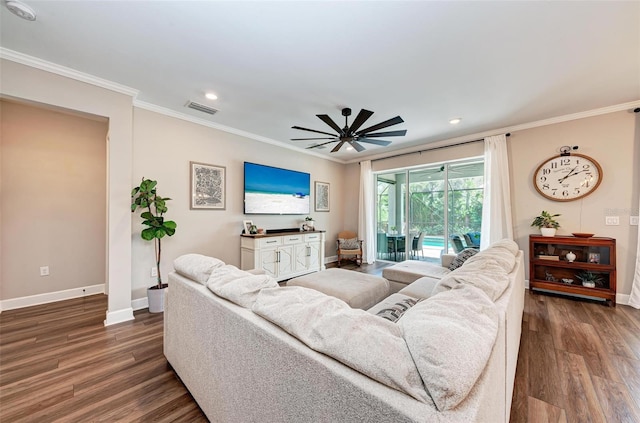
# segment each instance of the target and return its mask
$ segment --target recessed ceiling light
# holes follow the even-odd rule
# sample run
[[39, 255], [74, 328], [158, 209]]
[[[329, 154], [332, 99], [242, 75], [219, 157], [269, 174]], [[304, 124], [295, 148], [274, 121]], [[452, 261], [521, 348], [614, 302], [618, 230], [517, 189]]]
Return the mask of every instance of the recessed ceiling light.
[[461, 122], [462, 118], [453, 118], [449, 120], [449, 123], [452, 124], [457, 124]]
[[209, 92], [205, 94], [206, 99], [215, 100], [218, 98], [217, 95], [211, 92]]
[[6, 1], [6, 6], [12, 13], [21, 18], [30, 21], [36, 21], [36, 13], [32, 8], [21, 2], [13, 0]]

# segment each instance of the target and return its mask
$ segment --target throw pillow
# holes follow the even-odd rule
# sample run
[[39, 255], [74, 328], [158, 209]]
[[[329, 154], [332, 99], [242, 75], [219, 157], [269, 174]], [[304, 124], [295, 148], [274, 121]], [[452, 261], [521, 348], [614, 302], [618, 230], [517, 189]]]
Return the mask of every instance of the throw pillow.
[[173, 264], [176, 272], [186, 277], [205, 285], [213, 270], [224, 265], [224, 262], [218, 259], [198, 254], [185, 254], [175, 259]]
[[453, 289], [433, 296], [412, 307], [398, 323], [427, 391], [440, 411], [451, 410], [467, 398], [486, 366], [498, 335], [499, 314], [495, 306], [482, 291], [470, 285], [458, 285]]
[[345, 239], [339, 238], [339, 243], [340, 249], [345, 250], [359, 250], [360, 246], [359, 240], [356, 238]]
[[431, 403], [399, 327], [399, 326], [360, 309], [352, 309], [343, 301], [312, 289], [298, 286], [262, 289], [252, 309], [257, 314], [277, 325], [315, 351], [325, 354], [377, 381], [398, 391], [403, 392], [424, 403]]
[[470, 248], [466, 248], [456, 255], [449, 267], [450, 270], [454, 270], [460, 267], [464, 264], [466, 260], [478, 253], [477, 249]]
[[405, 314], [405, 312], [418, 303], [420, 299], [411, 298], [407, 298], [395, 303], [389, 307], [384, 308], [376, 313], [376, 315], [395, 323]]

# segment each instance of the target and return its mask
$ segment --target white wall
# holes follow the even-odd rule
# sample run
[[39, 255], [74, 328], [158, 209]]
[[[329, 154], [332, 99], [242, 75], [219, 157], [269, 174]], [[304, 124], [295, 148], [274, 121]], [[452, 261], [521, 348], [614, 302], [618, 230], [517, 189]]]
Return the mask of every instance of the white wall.
[[[216, 257], [230, 264], [240, 266], [240, 236], [243, 220], [252, 220], [259, 227], [267, 229], [298, 227], [305, 216], [243, 215], [243, 162], [247, 161], [310, 173], [313, 192], [313, 181], [330, 182], [330, 212], [315, 212], [312, 201], [310, 215], [314, 217], [317, 229], [327, 230], [325, 255], [330, 256], [336, 255], [334, 241], [338, 232], [343, 229], [343, 200], [345, 187], [350, 187], [351, 183], [345, 183], [344, 165], [288, 149], [274, 146], [140, 108], [134, 108], [134, 125], [133, 184], [137, 185], [142, 177], [158, 180], [158, 194], [173, 199], [168, 204], [169, 209], [165, 217], [176, 222], [178, 226], [175, 236], [162, 240], [163, 253], [161, 272], [166, 276], [171, 269], [173, 260], [180, 255], [193, 252]], [[226, 167], [226, 210], [190, 210], [190, 160]], [[153, 244], [142, 240], [139, 235], [142, 228], [139, 217], [135, 215], [132, 220], [132, 257], [133, 299], [143, 298], [147, 287], [153, 283], [150, 273], [154, 256]]]
[[[106, 144], [107, 122], [2, 100], [0, 106], [2, 164], [0, 170], [2, 221], [1, 241], [3, 246], [0, 300], [12, 299], [52, 292], [104, 285], [106, 272]], [[49, 276], [40, 276], [39, 269], [42, 265], [49, 268]]]
[[107, 176], [108, 209], [107, 214], [107, 282], [109, 294], [106, 320], [107, 324], [133, 319], [133, 311], [131, 307], [131, 214], [130, 209], [132, 138], [132, 96], [56, 74], [7, 60], [0, 61], [0, 95], [91, 114], [107, 118], [109, 122], [109, 130]]

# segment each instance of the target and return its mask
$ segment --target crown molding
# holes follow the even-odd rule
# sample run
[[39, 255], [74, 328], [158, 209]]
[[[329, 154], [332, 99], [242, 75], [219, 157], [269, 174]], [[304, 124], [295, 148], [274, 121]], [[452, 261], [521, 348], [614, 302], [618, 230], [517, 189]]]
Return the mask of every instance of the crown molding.
[[325, 156], [321, 154], [305, 150], [298, 147], [288, 145], [269, 138], [209, 121], [186, 114], [182, 113], [157, 105], [134, 99], [133, 106], [171, 117], [183, 120], [225, 132], [254, 140], [301, 153], [314, 156], [323, 159], [343, 164], [347, 161]]
[[640, 107], [640, 100], [636, 100], [631, 102], [580, 112], [522, 124], [510, 126], [439, 141], [430, 142], [408, 148], [396, 150], [385, 153], [353, 159], [346, 162], [348, 164], [357, 163], [363, 160], [381, 160], [391, 156], [406, 154], [417, 153], [426, 149], [424, 148], [437, 148], [450, 146], [461, 143], [482, 139], [486, 137], [495, 135], [509, 133], [571, 121], [591, 117], [622, 111], [630, 111], [636, 107]]
[[94, 76], [89, 74], [72, 69], [31, 56], [1, 47], [0, 48], [0, 59], [4, 59], [42, 70], [63, 76], [113, 91], [130, 96], [134, 98], [139, 94], [139, 90]]

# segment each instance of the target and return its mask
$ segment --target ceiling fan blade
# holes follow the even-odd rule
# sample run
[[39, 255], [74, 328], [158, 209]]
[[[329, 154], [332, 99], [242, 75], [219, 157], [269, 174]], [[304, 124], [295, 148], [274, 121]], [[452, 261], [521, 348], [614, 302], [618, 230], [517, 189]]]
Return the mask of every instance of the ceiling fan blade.
[[324, 114], [315, 115], [340, 134], [342, 133], [342, 130], [328, 115]]
[[350, 133], [357, 131], [364, 122], [369, 119], [374, 112], [365, 109], [361, 109], [361, 110], [358, 114], [355, 119], [352, 123], [348, 131]]
[[407, 131], [408, 130], [398, 130], [396, 131], [391, 131], [376, 133], [367, 133], [365, 136], [369, 138], [395, 136], [405, 136]]
[[317, 148], [318, 147], [323, 146], [330, 143], [335, 142], [337, 141], [335, 139], [334, 141], [330, 141], [318, 144], [317, 144], [307, 147], [307, 149]]
[[289, 139], [292, 141], [297, 141], [314, 140], [331, 139], [336, 139], [336, 137], [324, 137], [322, 138], [307, 138]]
[[[321, 131], [305, 128], [297, 126], [292, 126], [292, 129], [302, 130], [311, 132], [323, 134], [328, 135], [335, 137], [337, 137], [337, 135]], [[340, 131], [341, 130], [337, 131], [340, 132]]]
[[341, 141], [331, 150], [331, 154], [332, 153], [339, 151], [342, 146], [346, 141]]
[[358, 138], [358, 141], [361, 142], [373, 144], [382, 146], [386, 146], [392, 143], [391, 141], [382, 140], [363, 138]]
[[365, 133], [371, 132], [404, 122], [404, 120], [399, 116], [397, 116], [393, 118], [370, 127], [356, 132], [356, 135], [367, 134]]
[[357, 152], [360, 152], [365, 150], [365, 148], [360, 144], [356, 141], [351, 141], [350, 144]]

